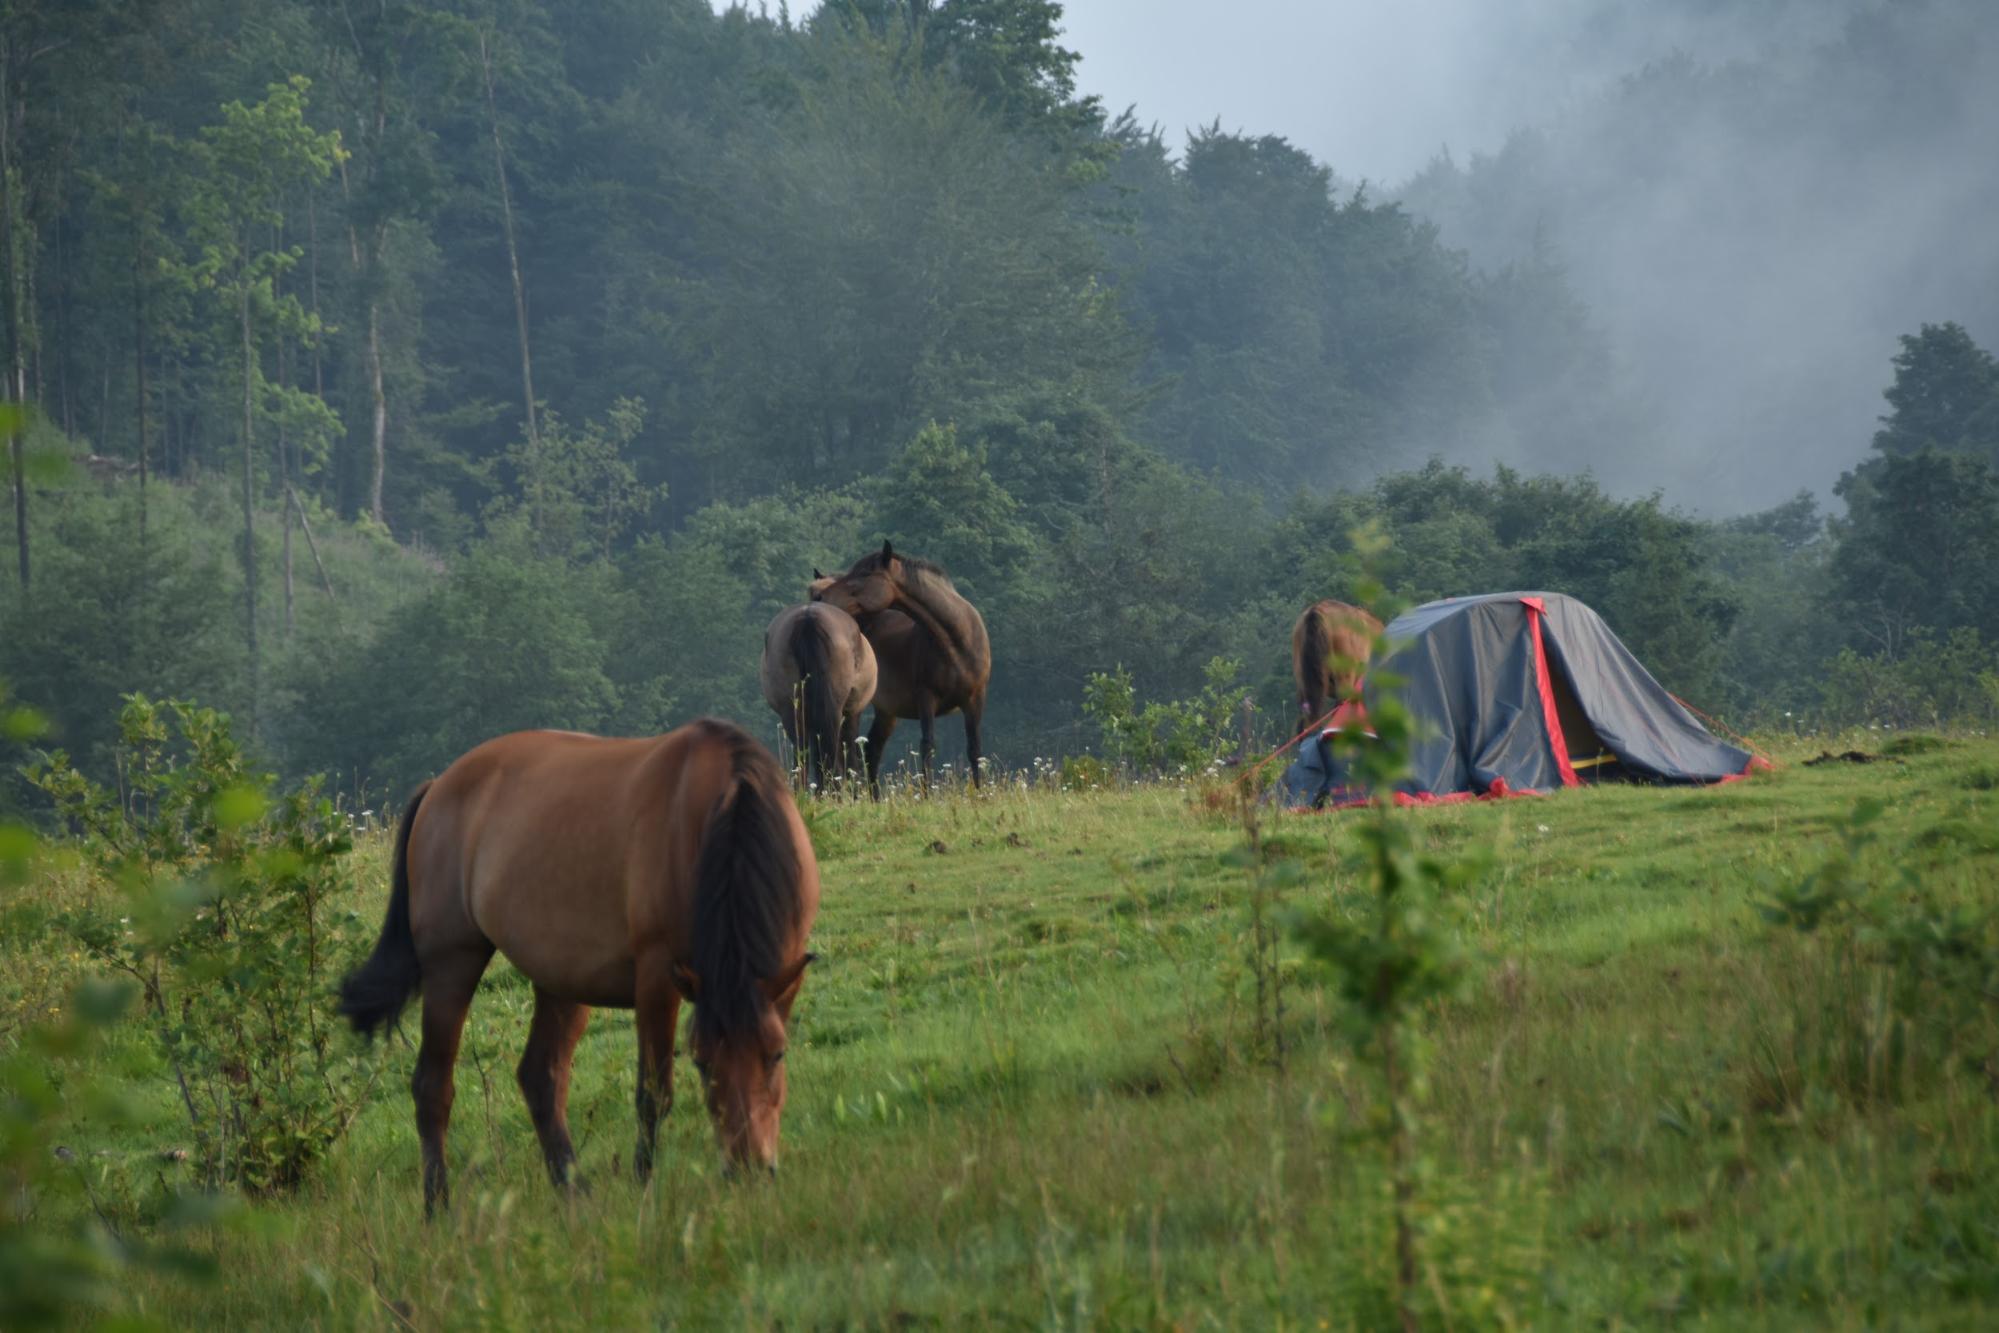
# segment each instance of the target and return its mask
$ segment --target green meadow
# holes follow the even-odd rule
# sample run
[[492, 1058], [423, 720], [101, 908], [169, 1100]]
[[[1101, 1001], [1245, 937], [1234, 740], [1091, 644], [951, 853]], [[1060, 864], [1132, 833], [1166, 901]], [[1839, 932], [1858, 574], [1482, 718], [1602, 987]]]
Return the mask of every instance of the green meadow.
[[[176, 1234], [209, 1271], [135, 1267], [122, 1278], [117, 1311], [173, 1328], [942, 1327], [1380, 1328], [1395, 1322], [1393, 1239], [1378, 1072], [1305, 958], [1288, 947], [1258, 993], [1244, 828], [1220, 789], [1168, 786], [1077, 793], [1017, 780], [976, 795], [816, 805], [809, 816], [826, 886], [811, 972], [793, 1022], [781, 1177], [749, 1184], [722, 1179], [686, 1055], [653, 1186], [632, 1184], [634, 1033], [629, 1013], [598, 1012], [578, 1052], [570, 1112], [587, 1186], [571, 1197], [549, 1187], [513, 1079], [532, 1000], [523, 978], [496, 962], [474, 1008], [458, 1070], [452, 1211], [424, 1223], [409, 1100], [410, 1028], [383, 1046], [366, 1109], [298, 1193], [243, 1203], [219, 1225]], [[1804, 766], [1804, 741], [1780, 747], [1777, 773], [1706, 790], [1612, 787], [1407, 814], [1435, 852], [1494, 849], [1491, 871], [1439, 905], [1464, 945], [1466, 985], [1422, 1016], [1431, 1049], [1417, 1118], [1420, 1320], [1431, 1327], [1991, 1327], [1999, 1317], [1999, 1077], [1992, 920], [1999, 889], [1999, 741], [1875, 737], [1878, 763]], [[134, 1091], [136, 1115], [116, 1126], [74, 1098], [59, 1129], [78, 1188], [51, 1201], [144, 1233], [118, 1203], [174, 1183], [187, 1122], [168, 1076], [130, 1023], [94, 1059]], [[1773, 924], [1762, 909], [1835, 857], [1855, 805], [1872, 796], [1887, 806], [1849, 870], [1923, 929], [1954, 920], [1984, 949], [1982, 985], [1909, 975], [1874, 932]], [[90, 964], [60, 927], [60, 913], [108, 891], [75, 865], [31, 882], [0, 946], [0, 1038], [55, 1008]], [[1365, 915], [1369, 892], [1348, 814], [1262, 817], [1264, 851], [1303, 868], [1276, 909]], [[339, 948], [364, 953], [386, 896], [387, 834], [360, 838]]]

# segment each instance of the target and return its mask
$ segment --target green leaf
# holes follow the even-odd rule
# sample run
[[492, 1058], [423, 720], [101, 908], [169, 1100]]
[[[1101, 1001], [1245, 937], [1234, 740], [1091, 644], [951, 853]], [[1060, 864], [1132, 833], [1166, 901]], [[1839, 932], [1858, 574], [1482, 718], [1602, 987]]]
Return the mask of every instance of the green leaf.
[[23, 706], [18, 706], [0, 714], [0, 738], [19, 744], [27, 744], [39, 739], [46, 734], [48, 727], [46, 719], [36, 710]]
[[93, 1026], [108, 1026], [120, 1020], [129, 1009], [137, 993], [137, 987], [128, 981], [99, 978], [91, 978], [80, 983], [73, 994], [73, 1008], [79, 1018]]
[[223, 790], [214, 798], [213, 813], [217, 825], [226, 830], [238, 829], [261, 818], [269, 807], [268, 797], [256, 787], [245, 784], [237, 784]]
[[21, 825], [10, 823], [0, 823], [0, 870], [10, 869], [17, 871], [25, 867], [36, 851], [38, 841], [32, 831]]
[[61, 486], [68, 482], [76, 472], [73, 460], [64, 449], [50, 447], [25, 449], [22, 461], [23, 472], [29, 482], [37, 486], [52, 488]]

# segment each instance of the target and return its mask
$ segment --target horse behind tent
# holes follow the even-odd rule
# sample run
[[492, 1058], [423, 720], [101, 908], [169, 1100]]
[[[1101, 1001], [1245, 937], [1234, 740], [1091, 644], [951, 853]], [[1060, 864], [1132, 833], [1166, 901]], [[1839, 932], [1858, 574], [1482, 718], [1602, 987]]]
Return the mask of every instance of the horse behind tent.
[[412, 1081], [427, 1212], [449, 1198], [444, 1152], [460, 1037], [479, 980], [497, 949], [533, 984], [535, 1002], [528, 1043], [516, 1072], [552, 1179], [566, 1185], [576, 1160], [565, 1117], [572, 1057], [593, 1006], [635, 1009], [639, 1052], [635, 1167], [641, 1181], [650, 1175], [658, 1120], [671, 1103], [676, 1023], [682, 998], [694, 1004], [693, 1054], [725, 1163], [774, 1167], [785, 1084], [786, 1025], [811, 956], [804, 947], [820, 895], [815, 855], [781, 769], [766, 749], [735, 725], [705, 718], [653, 739], [613, 739], [537, 730], [501, 736], [469, 751], [414, 794], [398, 826], [387, 915], [375, 951], [342, 985], [341, 1010], [364, 1035], [391, 1026], [410, 997], [422, 991], [421, 1040]]
[[817, 791], [830, 791], [829, 778], [842, 778], [852, 770], [860, 716], [876, 695], [877, 667], [875, 652], [853, 617], [831, 604], [812, 602], [781, 611], [767, 627], [760, 669], [763, 696], [798, 749], [802, 767]]
[[833, 604], [854, 617], [876, 652], [879, 669], [874, 718], [867, 737], [866, 761], [870, 783], [878, 793], [883, 749], [899, 718], [915, 718], [921, 725], [921, 762], [925, 783], [930, 779], [934, 756], [934, 719], [958, 710], [964, 715], [969, 768], [975, 787], [981, 781], [981, 723], [992, 666], [990, 643], [981, 613], [961, 595], [941, 568], [921, 559], [896, 554], [887, 540], [878, 552], [860, 558], [842, 576], [814, 578], [812, 599]]
[[1380, 621], [1365, 610], [1331, 599], [1323, 599], [1308, 606], [1295, 623], [1292, 637], [1294, 674], [1302, 723], [1308, 724], [1325, 716], [1329, 705], [1358, 691], [1371, 652], [1383, 628]]

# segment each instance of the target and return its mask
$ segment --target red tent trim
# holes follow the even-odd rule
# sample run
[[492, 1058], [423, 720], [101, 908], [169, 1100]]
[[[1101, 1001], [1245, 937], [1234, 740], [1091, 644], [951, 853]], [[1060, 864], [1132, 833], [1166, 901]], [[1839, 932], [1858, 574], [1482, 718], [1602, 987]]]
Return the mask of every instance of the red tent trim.
[[1524, 597], [1519, 600], [1526, 607], [1536, 671], [1538, 692], [1553, 754], [1564, 786], [1573, 787], [1580, 785], [1580, 781], [1571, 763], [1557, 708], [1543, 635], [1542, 622], [1545, 615], [1545, 606], [1541, 598]]

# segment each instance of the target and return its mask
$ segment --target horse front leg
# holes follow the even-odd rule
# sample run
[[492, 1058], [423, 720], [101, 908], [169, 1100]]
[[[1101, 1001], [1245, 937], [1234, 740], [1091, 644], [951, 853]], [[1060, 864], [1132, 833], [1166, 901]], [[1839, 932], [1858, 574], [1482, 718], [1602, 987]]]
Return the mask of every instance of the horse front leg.
[[674, 1052], [679, 1008], [682, 998], [673, 975], [673, 963], [662, 947], [651, 950], [639, 963], [635, 1001], [639, 1051], [636, 1105], [638, 1125], [634, 1161], [635, 1176], [642, 1185], [648, 1181], [653, 1170], [658, 1123], [672, 1105]]
[[981, 786], [982, 749], [981, 742], [982, 713], [984, 700], [981, 696], [967, 702], [963, 707], [967, 750], [973, 785], [976, 790]]

